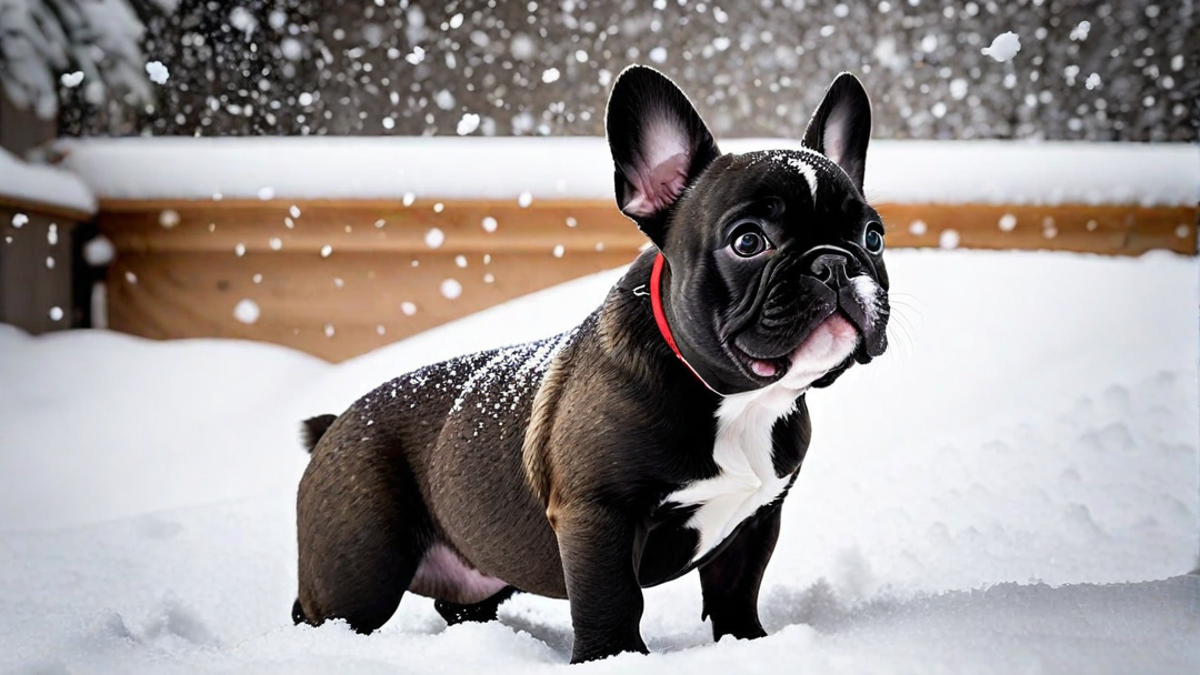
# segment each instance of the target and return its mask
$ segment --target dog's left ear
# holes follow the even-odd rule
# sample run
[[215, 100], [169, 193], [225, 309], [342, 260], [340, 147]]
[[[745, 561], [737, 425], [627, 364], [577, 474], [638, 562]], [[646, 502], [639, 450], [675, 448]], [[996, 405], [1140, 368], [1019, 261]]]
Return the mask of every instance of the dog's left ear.
[[654, 69], [643, 66], [630, 66], [619, 75], [613, 86], [606, 113], [606, 132], [615, 167], [615, 184], [616, 200], [622, 212], [633, 219], [644, 233], [661, 246], [667, 213], [689, 184], [720, 154], [711, 133], [684, 93], [669, 79]]
[[852, 74], [845, 72], [837, 76], [827, 90], [822, 101], [811, 118], [803, 139], [804, 146], [823, 154], [843, 169], [862, 193], [864, 179], [866, 155], [871, 129], [871, 111], [869, 99], [860, 81]]

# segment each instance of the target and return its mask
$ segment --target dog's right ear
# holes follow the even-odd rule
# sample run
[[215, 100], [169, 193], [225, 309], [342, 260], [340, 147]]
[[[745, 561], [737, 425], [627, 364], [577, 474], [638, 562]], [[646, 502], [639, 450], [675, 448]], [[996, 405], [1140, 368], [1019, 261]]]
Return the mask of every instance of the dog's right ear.
[[627, 68], [618, 76], [610, 95], [606, 116], [606, 132], [615, 167], [615, 184], [616, 200], [621, 211], [634, 220], [642, 231], [661, 247], [667, 213], [688, 186], [720, 153], [710, 132], [687, 97], [671, 80], [652, 68], [634, 65]]

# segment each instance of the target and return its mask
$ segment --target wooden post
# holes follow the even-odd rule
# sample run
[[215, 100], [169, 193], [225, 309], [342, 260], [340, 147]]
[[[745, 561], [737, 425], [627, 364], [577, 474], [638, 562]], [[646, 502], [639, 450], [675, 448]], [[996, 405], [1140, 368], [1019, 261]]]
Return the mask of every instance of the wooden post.
[[72, 278], [73, 270], [73, 236], [76, 225], [90, 217], [85, 214], [20, 203], [0, 198], [0, 322], [14, 325], [33, 334], [82, 326], [83, 314], [77, 307]]

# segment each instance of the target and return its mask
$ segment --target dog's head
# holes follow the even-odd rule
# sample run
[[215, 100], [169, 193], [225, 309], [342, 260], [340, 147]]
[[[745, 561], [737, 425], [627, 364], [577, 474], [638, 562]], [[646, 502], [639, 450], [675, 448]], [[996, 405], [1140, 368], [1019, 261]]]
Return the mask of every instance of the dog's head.
[[653, 241], [667, 261], [661, 290], [666, 314], [680, 352], [709, 386], [726, 395], [777, 384], [800, 391], [812, 386], [826, 386], [855, 361], [865, 363], [884, 352], [889, 313], [888, 280], [883, 260], [884, 228], [879, 214], [865, 201], [862, 191], [871, 120], [869, 100], [859, 80], [845, 73], [832, 82], [804, 134], [803, 149], [722, 155], [704, 122], [684, 94], [667, 77], [648, 67], [634, 66], [624, 70], [613, 86], [605, 121], [614, 164], [618, 207]]

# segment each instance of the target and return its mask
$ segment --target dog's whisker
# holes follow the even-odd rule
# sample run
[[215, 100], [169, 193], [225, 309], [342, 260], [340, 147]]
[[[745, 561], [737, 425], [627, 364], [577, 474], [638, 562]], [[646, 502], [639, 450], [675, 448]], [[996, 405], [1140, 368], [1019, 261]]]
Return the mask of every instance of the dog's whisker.
[[905, 364], [910, 363], [915, 356], [912, 346], [912, 340], [906, 329], [902, 325], [896, 324], [889, 324], [887, 331], [890, 348], [885, 355], [891, 354], [896, 359]]

